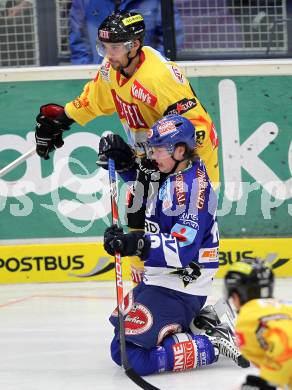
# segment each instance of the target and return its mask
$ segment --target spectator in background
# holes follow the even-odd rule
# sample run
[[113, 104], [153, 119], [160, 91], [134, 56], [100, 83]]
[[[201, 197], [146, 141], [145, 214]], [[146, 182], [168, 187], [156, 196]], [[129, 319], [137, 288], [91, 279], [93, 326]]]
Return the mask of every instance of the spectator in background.
[[[144, 45], [149, 45], [164, 54], [163, 37], [161, 14], [160, 0], [124, 0], [120, 1], [108, 0], [73, 0], [70, 12], [69, 26], [70, 30], [69, 38], [71, 53], [71, 60], [72, 64], [84, 64], [101, 63], [103, 58], [99, 56], [96, 50], [96, 43], [97, 29], [103, 20], [116, 9], [124, 11], [131, 11], [140, 13], [143, 15], [146, 27], [146, 35], [144, 41]], [[180, 21], [176, 11], [176, 29], [177, 43], [182, 44], [182, 34]]]
[[175, 4], [180, 12], [184, 34], [184, 40], [183, 49], [192, 49], [193, 54], [194, 53], [193, 49], [199, 49], [195, 50], [200, 54], [200, 49], [219, 49], [217, 50], [228, 48], [234, 49], [244, 47], [244, 38], [241, 25], [236, 19], [232, 13], [225, 0], [187, 0], [175, 0]]
[[36, 35], [34, 19], [35, 17], [35, 0], [7, 0], [6, 2], [2, 2], [0, 14], [0, 66], [13, 66], [36, 65]]
[[25, 0], [15, 1], [14, 1], [11, 0], [6, 2], [7, 12], [7, 16], [10, 17], [15, 17], [23, 14], [27, 8], [31, 7], [32, 5], [32, 1]]

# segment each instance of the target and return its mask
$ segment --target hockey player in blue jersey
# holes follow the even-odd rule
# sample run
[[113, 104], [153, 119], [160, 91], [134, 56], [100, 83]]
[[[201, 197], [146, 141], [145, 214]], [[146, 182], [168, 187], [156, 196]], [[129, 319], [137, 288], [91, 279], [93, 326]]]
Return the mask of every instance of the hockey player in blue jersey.
[[[122, 229], [114, 225], [106, 229], [104, 236], [104, 248], [111, 255], [118, 251], [124, 256], [139, 255], [144, 260], [145, 272], [143, 281], [128, 294], [125, 300], [125, 314], [124, 321], [128, 360], [135, 371], [141, 376], [166, 371], [182, 371], [208, 365], [216, 362], [220, 353], [231, 358], [241, 367], [248, 367], [248, 363], [240, 354], [233, 343], [217, 327], [204, 334], [196, 335], [190, 331], [189, 326], [193, 318], [199, 315], [210, 292], [213, 278], [218, 268], [218, 254], [219, 238], [216, 217], [217, 198], [213, 190], [204, 165], [195, 152], [195, 133], [193, 124], [187, 119], [179, 115], [168, 115], [154, 124], [149, 132], [147, 148], [152, 159], [166, 178], [159, 188], [153, 188], [147, 200], [145, 232], [135, 231], [125, 234]], [[111, 346], [112, 359], [121, 366], [119, 342], [117, 310], [109, 318], [116, 330]]]

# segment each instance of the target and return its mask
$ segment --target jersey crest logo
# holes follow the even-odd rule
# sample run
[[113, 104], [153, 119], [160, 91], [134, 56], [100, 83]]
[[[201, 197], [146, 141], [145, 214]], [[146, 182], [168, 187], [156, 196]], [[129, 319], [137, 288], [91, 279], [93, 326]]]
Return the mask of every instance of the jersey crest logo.
[[176, 66], [172, 65], [168, 65], [170, 69], [170, 71], [174, 80], [180, 84], [184, 84], [185, 83], [185, 79], [183, 75], [179, 69]]
[[138, 80], [135, 80], [131, 88], [131, 96], [144, 103], [149, 105], [153, 107], [155, 106], [157, 101], [157, 97], [140, 83]]
[[149, 309], [145, 306], [139, 303], [135, 303], [130, 311], [125, 318], [124, 322], [125, 324], [125, 335], [137, 335], [142, 334], [148, 331], [152, 327], [153, 323], [153, 319], [152, 314]]

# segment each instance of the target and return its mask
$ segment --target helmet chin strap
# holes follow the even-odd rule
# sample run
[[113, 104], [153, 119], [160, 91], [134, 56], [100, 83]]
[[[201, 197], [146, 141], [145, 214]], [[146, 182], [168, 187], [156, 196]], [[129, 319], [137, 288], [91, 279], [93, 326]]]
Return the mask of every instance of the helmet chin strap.
[[126, 65], [126, 66], [121, 67], [120, 72], [120, 73], [124, 75], [123, 76], [127, 77], [129, 76], [125, 73], [124, 69], [129, 67], [133, 60], [139, 55], [141, 50], [141, 45], [140, 47], [137, 51], [134, 57], [129, 57], [129, 51], [127, 54], [128, 61]]
[[175, 163], [172, 169], [168, 174], [173, 174], [176, 170], [179, 164], [183, 161], [185, 160], [179, 161], [181, 160], [176, 160], [173, 156], [172, 154], [171, 158], [175, 161]]

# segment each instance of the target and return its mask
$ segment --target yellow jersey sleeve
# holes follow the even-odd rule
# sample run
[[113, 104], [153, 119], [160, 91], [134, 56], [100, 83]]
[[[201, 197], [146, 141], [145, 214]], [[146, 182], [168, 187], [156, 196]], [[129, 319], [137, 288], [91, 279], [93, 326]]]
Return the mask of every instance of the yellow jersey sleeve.
[[105, 115], [109, 115], [113, 114], [116, 110], [115, 106], [110, 89], [108, 83], [106, 83], [101, 75], [103, 68], [101, 67], [98, 71], [95, 79], [89, 82], [85, 85], [81, 95], [72, 101], [66, 104], [65, 110], [69, 117], [75, 120], [78, 124], [83, 125], [92, 120], [98, 116]]

